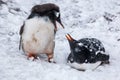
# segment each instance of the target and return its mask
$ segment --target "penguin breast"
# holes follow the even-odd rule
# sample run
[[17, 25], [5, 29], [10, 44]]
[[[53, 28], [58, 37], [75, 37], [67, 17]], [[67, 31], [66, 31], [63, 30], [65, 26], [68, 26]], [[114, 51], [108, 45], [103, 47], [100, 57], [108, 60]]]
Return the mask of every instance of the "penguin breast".
[[[49, 19], [50, 18], [44, 17], [36, 17], [26, 20], [24, 28], [24, 31], [22, 35], [22, 40], [24, 51], [27, 53], [32, 53], [36, 54], [41, 53], [48, 53], [52, 52], [52, 51], [54, 47], [54, 26]], [[47, 18], [47, 22], [46, 20]]]

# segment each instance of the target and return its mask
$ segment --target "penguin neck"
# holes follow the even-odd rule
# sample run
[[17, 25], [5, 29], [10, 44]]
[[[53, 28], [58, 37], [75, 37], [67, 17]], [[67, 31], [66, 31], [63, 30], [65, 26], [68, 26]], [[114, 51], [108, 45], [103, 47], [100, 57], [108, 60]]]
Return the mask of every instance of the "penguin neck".
[[72, 49], [71, 52], [72, 57], [74, 57], [74, 53]]
[[72, 40], [74, 41], [69, 41], [70, 49], [73, 50], [75, 48], [76, 44], [76, 40]]
[[75, 52], [74, 51], [76, 44], [77, 41], [75, 40], [71, 41], [69, 41], [70, 46], [71, 54], [74, 60], [74, 54]]
[[46, 22], [51, 22], [52, 23], [48, 16], [40, 16], [40, 18], [41, 18]]
[[36, 13], [31, 13], [27, 19], [38, 18], [40, 18], [47, 22], [51, 22], [51, 18], [50, 20], [49, 16], [43, 16]]

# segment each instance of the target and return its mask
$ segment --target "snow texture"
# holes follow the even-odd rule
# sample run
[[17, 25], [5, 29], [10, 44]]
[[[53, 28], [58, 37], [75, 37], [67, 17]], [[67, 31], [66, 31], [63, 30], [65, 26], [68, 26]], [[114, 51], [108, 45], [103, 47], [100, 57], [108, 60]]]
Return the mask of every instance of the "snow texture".
[[[120, 80], [120, 55], [119, 57], [120, 51], [120, 0], [0, 0], [0, 52], [0, 80]], [[65, 30], [60, 27], [56, 34], [55, 41], [54, 60], [56, 61], [56, 64], [52, 63], [48, 63], [48, 62], [44, 60], [44, 56], [40, 58], [41, 59], [35, 61], [27, 60], [27, 58], [22, 51], [19, 51], [19, 37], [20, 39], [19, 32], [20, 28], [30, 13], [30, 9], [35, 5], [38, 4], [42, 4], [45, 3], [54, 3], [60, 6], [61, 14], [62, 21], [65, 27]], [[66, 64], [67, 58], [70, 52], [69, 45], [69, 44], [65, 36], [66, 33], [68, 33], [76, 39], [87, 38], [96, 38], [100, 40], [103, 44], [106, 50], [106, 54], [110, 54], [110, 64], [108, 65], [101, 66], [94, 70], [95, 71], [89, 70], [83, 72], [72, 68]]]

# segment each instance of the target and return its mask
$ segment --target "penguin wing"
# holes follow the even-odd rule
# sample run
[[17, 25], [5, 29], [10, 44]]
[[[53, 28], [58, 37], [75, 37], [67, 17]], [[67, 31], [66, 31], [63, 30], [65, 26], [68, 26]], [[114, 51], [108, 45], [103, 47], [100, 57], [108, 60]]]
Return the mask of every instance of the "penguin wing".
[[22, 34], [24, 30], [24, 27], [25, 23], [21, 26], [19, 34], [20, 36], [19, 48], [20, 51], [22, 44], [21, 46], [22, 42], [21, 44], [22, 40]]

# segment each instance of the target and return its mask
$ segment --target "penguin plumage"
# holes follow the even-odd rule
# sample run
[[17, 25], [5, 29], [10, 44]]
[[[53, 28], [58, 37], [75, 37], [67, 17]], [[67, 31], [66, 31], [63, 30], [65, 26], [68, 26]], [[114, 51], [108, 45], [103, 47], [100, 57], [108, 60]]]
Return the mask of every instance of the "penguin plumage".
[[22, 48], [23, 50], [28, 57], [28, 58], [33, 57], [35, 60], [39, 54], [45, 53], [48, 57], [48, 61], [50, 62], [52, 60], [54, 51], [55, 41], [54, 43], [55, 34], [57, 30], [56, 22], [57, 22], [64, 28], [62, 23], [61, 22], [60, 15], [60, 11], [58, 6], [54, 4], [50, 3], [46, 3], [48, 4], [36, 5], [31, 9], [31, 13], [27, 19], [21, 27], [20, 32], [20, 43], [19, 48], [23, 47]]
[[68, 57], [67, 61], [70, 66], [80, 70], [93, 69], [94, 69], [98, 66], [104, 63], [109, 63], [109, 55], [105, 54], [105, 49], [103, 45], [98, 39], [94, 38], [83, 38], [79, 40], [76, 40], [72, 38], [68, 33], [66, 36], [66, 37], [69, 43], [70, 47], [70, 51], [71, 51]]

